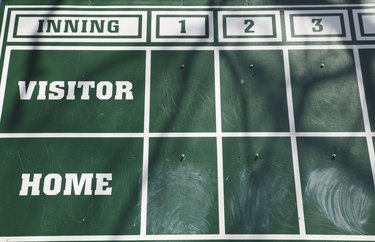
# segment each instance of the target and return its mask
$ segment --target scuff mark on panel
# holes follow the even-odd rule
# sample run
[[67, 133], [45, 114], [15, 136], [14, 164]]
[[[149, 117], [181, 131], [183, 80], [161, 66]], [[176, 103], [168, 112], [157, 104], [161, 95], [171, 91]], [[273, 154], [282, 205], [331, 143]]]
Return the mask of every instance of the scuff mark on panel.
[[341, 231], [352, 234], [365, 234], [364, 226], [366, 225], [369, 220], [370, 212], [373, 206], [371, 198], [369, 194], [366, 190], [363, 185], [356, 182], [353, 176], [341, 169], [333, 167], [322, 169], [316, 169], [309, 175], [305, 190], [306, 194], [312, 203], [318, 207], [320, 212]]

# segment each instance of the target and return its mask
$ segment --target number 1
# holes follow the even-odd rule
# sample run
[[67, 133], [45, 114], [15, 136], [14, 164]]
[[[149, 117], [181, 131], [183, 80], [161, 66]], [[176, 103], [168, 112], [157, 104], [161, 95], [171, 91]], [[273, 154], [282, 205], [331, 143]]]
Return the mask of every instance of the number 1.
[[185, 22], [187, 22], [185, 20], [181, 20], [179, 21], [180, 25], [180, 33], [181, 33], [185, 34], [186, 32], [186, 26]]

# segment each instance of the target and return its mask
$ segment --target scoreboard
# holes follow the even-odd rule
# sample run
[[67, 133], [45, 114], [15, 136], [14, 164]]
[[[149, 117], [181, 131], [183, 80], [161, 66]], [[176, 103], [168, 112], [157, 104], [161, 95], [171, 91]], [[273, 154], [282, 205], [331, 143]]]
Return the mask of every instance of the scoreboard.
[[375, 193], [374, 189], [375, 159], [374, 143], [375, 129], [375, 4], [245, 5], [179, 5], [161, 1], [160, 5], [108, 4], [25, 4], [21, 1], [3, 0], [1, 6], [0, 79], [0, 241], [267, 241], [375, 241]]

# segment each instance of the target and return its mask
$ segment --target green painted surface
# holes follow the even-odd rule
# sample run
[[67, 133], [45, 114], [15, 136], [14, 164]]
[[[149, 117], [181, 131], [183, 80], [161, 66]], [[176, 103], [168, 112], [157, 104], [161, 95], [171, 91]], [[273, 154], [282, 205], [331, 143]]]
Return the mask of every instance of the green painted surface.
[[[364, 234], [373, 236], [375, 229], [373, 180], [365, 133], [345, 134], [357, 138], [307, 138], [298, 132], [298, 149], [292, 151], [299, 157], [300, 170], [293, 170], [291, 143], [294, 134], [262, 133], [256, 135], [273, 137], [250, 137], [240, 132], [288, 132], [295, 120], [297, 132], [304, 131], [318, 132], [364, 131], [355, 64], [351, 48], [364, 42], [355, 39], [346, 42], [336, 41], [300, 42], [286, 41], [284, 11], [311, 8], [279, 6], [273, 7], [242, 8], [251, 5], [281, 4], [274, 0], [237, 0], [222, 2], [191, 0], [153, 2], [149, 0], [130, 1], [60, 1], [51, 3], [44, 0], [36, 0], [33, 4], [60, 4], [60, 8], [50, 9], [53, 16], [60, 10], [71, 11], [65, 4], [81, 4], [84, 15], [91, 10], [109, 14], [113, 11], [145, 11], [147, 16], [142, 23], [147, 23], [145, 42], [105, 42], [99, 35], [87, 42], [54, 43], [41, 41], [22, 43], [6, 42], [11, 12], [7, 13], [8, 19], [3, 21], [4, 30], [1, 62], [6, 61], [5, 48], [11, 46], [24, 46], [31, 50], [13, 50], [10, 55], [9, 75], [0, 86], [6, 89], [0, 124], [0, 236], [109, 235], [105, 237], [26, 238], [26, 240], [116, 240], [181, 240], [215, 238], [226, 241], [233, 234], [244, 235], [250, 239], [280, 238], [301, 239], [308, 240], [313, 237], [304, 237], [301, 221], [297, 213], [298, 185], [294, 179], [300, 172], [302, 183], [303, 210], [308, 235]], [[19, 100], [18, 81], [48, 81], [109, 81], [113, 84], [120, 80], [133, 82], [134, 101], [98, 100], [94, 90], [90, 91], [91, 100], [36, 100], [38, 86], [31, 101]], [[47, 196], [42, 189], [40, 196], [20, 196], [21, 175], [26, 173], [47, 175], [52, 174], [112, 173], [114, 179], [109, 182], [113, 190], [111, 195], [65, 195]], [[282, 42], [219, 42], [218, 11], [278, 11], [281, 16]], [[158, 11], [169, 11], [177, 15], [184, 11], [213, 11], [213, 42], [155, 42], [151, 40], [152, 14]], [[360, 50], [363, 76], [372, 130], [374, 130], [374, 62], [375, 50]], [[295, 118], [289, 125], [285, 83], [289, 80], [289, 68]], [[353, 6], [337, 6], [317, 9], [343, 9], [348, 12], [352, 37], [354, 37]], [[330, 50], [302, 50], [318, 44], [332, 46], [340, 44], [342, 49]], [[5, 16], [4, 12], [6, 4], [31, 4], [23, 0], [3, 0], [1, 16]], [[145, 103], [145, 78], [150, 75], [150, 103]], [[108, 138], [83, 138], [74, 132], [97, 133]], [[116, 135], [127, 136], [126, 132], [135, 133], [139, 138], [115, 138], [111, 132], [122, 133]], [[70, 138], [29, 138], [41, 133]], [[318, 0], [298, 4], [332, 4], [333, 1]], [[147, 195], [144, 210], [147, 214], [141, 214], [141, 194]], [[290, 65], [284, 67], [284, 50], [288, 49]], [[41, 50], [46, 46], [51, 49], [63, 46], [76, 50]], [[146, 70], [146, 51], [151, 55], [149, 70]], [[221, 104], [215, 100], [215, 90], [220, 90]], [[217, 117], [221, 118], [222, 130], [216, 130]], [[143, 155], [147, 156], [149, 166], [142, 167]], [[219, 229], [219, 222], [225, 227], [225, 237]], [[103, 50], [78, 50], [97, 46]], [[218, 50], [218, 63], [214, 63], [214, 52]], [[114, 235], [137, 235], [133, 237], [110, 237]], [[186, 9], [185, 5], [197, 5], [202, 7]], [[238, 5], [232, 8], [220, 8], [220, 5]], [[224, 200], [218, 195], [224, 185]], [[169, 137], [163, 132], [180, 132]], [[218, 173], [221, 169], [221, 154], [223, 159], [223, 174]], [[350, 0], [338, 0], [334, 3], [348, 3]], [[217, 105], [221, 107], [220, 114], [215, 113]], [[282, 4], [295, 4], [297, 1], [287, 1]], [[133, 9], [124, 5], [139, 5]], [[219, 215], [223, 213], [223, 221], [219, 221]], [[91, 8], [104, 5], [109, 8]], [[149, 127], [143, 122], [150, 120]], [[344, 237], [329, 237], [340, 240]], [[170, 4], [173, 8], [162, 8]]]
[[368, 111], [370, 121], [371, 129], [371, 130], [375, 131], [375, 67], [374, 69], [375, 63], [375, 50], [373, 49], [367, 49], [363, 50], [359, 50], [363, 80], [364, 85]]
[[217, 180], [216, 147], [216, 143], [214, 138], [154, 138], [150, 140], [149, 164], [148, 197], [147, 230], [147, 234], [209, 234], [218, 233]]
[[222, 111], [222, 126], [223, 131], [232, 132], [237, 131], [266, 131], [270, 132], [277, 131], [289, 131], [289, 126], [288, 119], [284, 69], [282, 51], [220, 51], [220, 71]]
[[[0, 193], [4, 194], [0, 198], [0, 236], [7, 236], [26, 235], [30, 236], [51, 235], [139, 234], [140, 218], [140, 183], [142, 168], [142, 139], [69, 139], [12, 139], [0, 141]], [[112, 195], [108, 196], [78, 195], [64, 196], [62, 192], [54, 196], [48, 196], [43, 193], [43, 184], [40, 185], [41, 192], [39, 196], [30, 196], [31, 189], [28, 196], [19, 196], [22, 173], [40, 173], [44, 176], [51, 173], [57, 173], [63, 177], [67, 173], [112, 173], [112, 180], [109, 184], [112, 188]]]
[[213, 51], [153, 51], [151, 58], [151, 91], [150, 130], [153, 132], [202, 132], [215, 131], [215, 108]]
[[290, 138], [224, 138], [223, 144], [224, 179], [226, 232], [232, 234], [264, 234], [294, 234], [299, 232], [295, 190], [294, 186], [293, 167], [290, 143]]
[[[1, 132], [143, 132], [145, 61], [145, 51], [64, 51], [18, 50], [11, 52], [5, 98], [0, 127]], [[18, 81], [48, 81], [49, 85], [53, 81], [93, 81], [97, 82], [102, 81], [132, 81], [134, 100], [116, 100], [112, 98], [108, 100], [98, 100], [95, 89], [90, 89], [90, 100], [78, 100], [82, 94], [79, 88], [76, 92], [76, 100], [66, 100], [66, 96], [61, 100], [37, 100], [39, 88], [36, 86], [31, 100], [20, 100]], [[65, 92], [67, 95], [67, 84], [65, 84]], [[112, 92], [115, 93], [115, 84]]]
[[320, 132], [359, 131], [363, 131], [363, 120], [360, 103], [353, 54], [351, 50], [333, 50], [293, 50], [289, 51], [290, 61], [290, 67], [296, 128], [297, 131]]
[[[304, 209], [307, 233], [312, 234], [374, 234], [375, 225], [374, 221], [375, 211], [373, 206], [374, 196], [373, 178], [372, 177], [367, 146], [365, 138], [355, 138], [298, 138], [299, 160], [301, 174]], [[333, 160], [332, 156], [333, 154], [337, 155]]]

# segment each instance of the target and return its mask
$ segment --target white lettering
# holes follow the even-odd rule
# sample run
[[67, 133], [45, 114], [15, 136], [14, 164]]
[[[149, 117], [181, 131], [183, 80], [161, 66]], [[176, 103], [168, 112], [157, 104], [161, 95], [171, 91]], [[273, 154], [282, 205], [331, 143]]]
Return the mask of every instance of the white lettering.
[[[112, 195], [112, 188], [109, 183], [109, 181], [112, 181], [112, 173], [84, 173], [79, 176], [77, 173], [66, 173], [65, 176], [55, 173], [47, 174], [41, 183], [42, 175], [41, 173], [33, 174], [26, 173], [21, 175], [22, 181], [21, 188], [19, 192], [19, 196], [26, 196], [30, 195], [35, 196], [40, 196], [40, 188], [42, 185], [42, 190], [45, 195], [50, 196], [54, 196], [62, 193], [64, 196], [73, 195]], [[94, 174], [95, 176], [95, 191], [92, 190], [93, 184]], [[63, 186], [64, 188], [63, 193], [62, 190]], [[31, 190], [31, 193], [28, 192]]]
[[112, 191], [112, 189], [109, 185], [108, 181], [111, 181], [112, 179], [112, 174], [110, 173], [99, 173], [97, 174], [96, 175], [96, 186], [95, 195], [111, 195]]
[[92, 184], [93, 174], [87, 173], [82, 174], [81, 177], [80, 181], [78, 181], [78, 174], [77, 174], [67, 173], [69, 174], [65, 174], [66, 183], [65, 184], [65, 189], [63, 194], [66, 195], [71, 195], [72, 193], [72, 188], [73, 186], [74, 194], [79, 196], [82, 192], [83, 187], [85, 187], [84, 191], [84, 195], [92, 195], [92, 190], [91, 188]]
[[36, 81], [30, 81], [27, 89], [26, 86], [26, 82], [24, 81], [19, 81], [18, 84], [19, 88], [20, 98], [22, 100], [30, 100], [32, 96], [34, 89], [37, 83]]
[[40, 81], [39, 84], [39, 92], [37, 98], [37, 100], [45, 100], [46, 98], [46, 89], [48, 82], [46, 81]]
[[49, 174], [45, 177], [44, 181], [43, 192], [47, 195], [57, 195], [61, 190], [62, 177], [58, 174]]
[[66, 99], [69, 100], [74, 100], [75, 98], [75, 94], [76, 82], [74, 81], [68, 81], [68, 93]]
[[62, 81], [53, 81], [50, 85], [49, 89], [50, 91], [49, 95], [48, 96], [49, 100], [61, 100], [64, 96], [64, 82]]
[[97, 90], [96, 94], [98, 99], [103, 100], [107, 100], [111, 98], [112, 96], [113, 90], [113, 86], [111, 82], [107, 81], [102, 81], [97, 84]]
[[91, 81], [79, 81], [77, 85], [78, 88], [82, 88], [82, 93], [81, 100], [88, 100], [90, 99], [89, 90], [89, 89], [94, 87], [95, 86], [95, 82]]
[[133, 100], [133, 95], [132, 90], [131, 92], [133, 86], [131, 82], [127, 81], [120, 81], [116, 82], [116, 91], [115, 100], [122, 100], [123, 94], [125, 94], [125, 99], [128, 100]]
[[34, 174], [32, 182], [30, 179], [30, 174], [22, 174], [22, 182], [21, 189], [19, 193], [19, 196], [27, 196], [29, 188], [31, 188], [31, 195], [33, 196], [37, 196], [40, 194], [39, 185], [40, 187], [40, 182], [42, 175], [43, 174]]
[[[18, 81], [20, 100], [31, 100], [35, 91], [38, 93], [37, 100], [61, 100], [65, 98], [68, 100], [74, 100], [78, 99], [83, 100], [90, 100], [95, 92], [95, 94], [97, 99], [102, 100], [108, 100], [113, 98], [116, 100], [133, 100], [133, 91], [132, 93], [133, 84], [129, 81], [116, 81], [113, 83], [109, 81], [101, 81], [97, 82], [91, 81], [53, 81], [49, 83], [48, 81], [32, 81], [28, 82], [22, 81]], [[35, 87], [38, 87], [37, 91]], [[76, 93], [78, 93], [78, 98], [76, 94]]]

